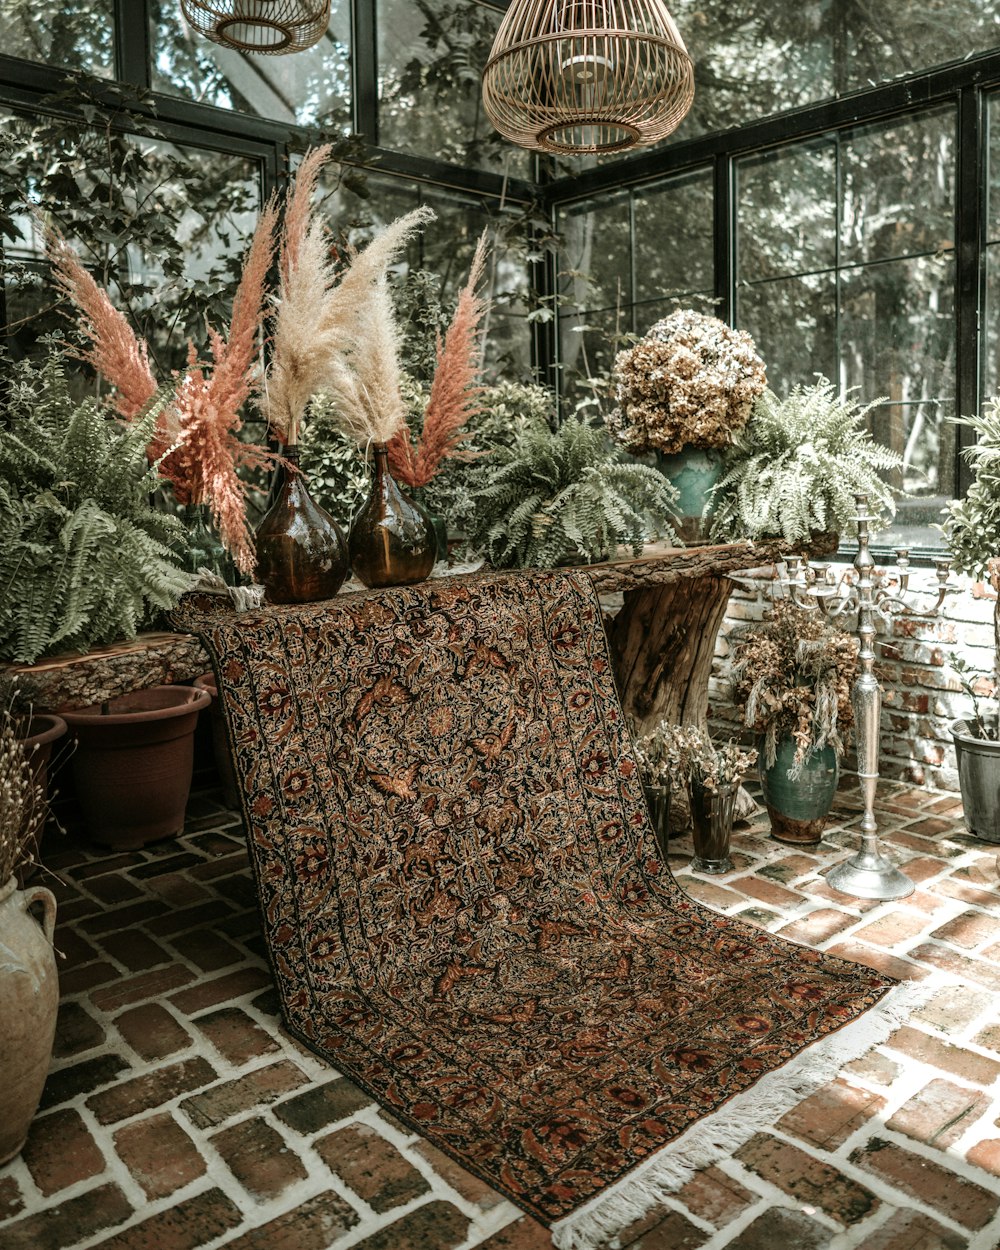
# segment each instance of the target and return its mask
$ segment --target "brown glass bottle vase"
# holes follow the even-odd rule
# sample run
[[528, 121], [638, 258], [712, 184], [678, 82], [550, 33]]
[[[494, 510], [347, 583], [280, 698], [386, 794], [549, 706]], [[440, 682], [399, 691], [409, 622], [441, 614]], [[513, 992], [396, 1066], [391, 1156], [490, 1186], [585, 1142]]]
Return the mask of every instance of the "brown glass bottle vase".
[[363, 584], [370, 588], [412, 584], [428, 578], [435, 562], [437, 539], [432, 521], [426, 511], [402, 492], [389, 470], [387, 451], [385, 444], [373, 444], [374, 474], [370, 494], [352, 522], [348, 542], [351, 567]]
[[298, 467], [298, 447], [290, 446], [283, 451], [287, 466], [280, 466], [273, 504], [256, 529], [257, 578], [264, 587], [267, 601], [273, 603], [300, 603], [332, 598], [340, 588], [348, 572], [347, 548], [342, 532], [332, 517], [311, 498]]

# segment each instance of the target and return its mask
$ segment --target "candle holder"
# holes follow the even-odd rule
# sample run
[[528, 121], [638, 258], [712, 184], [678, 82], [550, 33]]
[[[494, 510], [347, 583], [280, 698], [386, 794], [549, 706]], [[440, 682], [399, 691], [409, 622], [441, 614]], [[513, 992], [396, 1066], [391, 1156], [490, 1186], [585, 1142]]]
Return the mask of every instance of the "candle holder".
[[857, 743], [858, 774], [864, 807], [859, 851], [850, 859], [837, 865], [825, 878], [832, 889], [854, 897], [888, 900], [904, 898], [913, 893], [914, 883], [880, 850], [874, 806], [879, 775], [880, 729], [883, 692], [874, 671], [875, 616], [886, 622], [899, 615], [930, 620], [939, 613], [947, 595], [956, 589], [949, 584], [950, 560], [935, 560], [938, 584], [935, 604], [921, 612], [908, 602], [910, 572], [909, 549], [898, 549], [894, 574], [876, 568], [870, 549], [868, 495], [856, 494], [858, 550], [852, 566], [837, 578], [831, 565], [810, 564], [806, 557], [789, 557], [786, 563], [788, 576], [779, 580], [798, 607], [822, 612], [833, 620], [847, 613], [856, 614], [859, 643], [859, 672], [851, 690]]

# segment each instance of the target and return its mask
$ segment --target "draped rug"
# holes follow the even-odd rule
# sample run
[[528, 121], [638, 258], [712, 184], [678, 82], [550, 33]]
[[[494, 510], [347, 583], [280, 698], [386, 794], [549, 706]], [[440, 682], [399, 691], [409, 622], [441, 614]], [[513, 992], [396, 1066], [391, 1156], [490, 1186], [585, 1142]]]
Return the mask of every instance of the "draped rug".
[[[559, 1245], [586, 1245], [653, 1200], [658, 1152], [762, 1077], [875, 1005], [894, 982], [867, 968], [801, 947], [701, 907], [683, 894], [658, 856], [616, 689], [597, 596], [584, 573], [477, 575], [238, 615], [182, 614], [180, 622], [200, 633], [212, 655], [238, 772], [266, 939], [287, 1028], [401, 1119], [555, 1231]], [[630, 1206], [601, 1200], [620, 1178], [636, 1181]]]

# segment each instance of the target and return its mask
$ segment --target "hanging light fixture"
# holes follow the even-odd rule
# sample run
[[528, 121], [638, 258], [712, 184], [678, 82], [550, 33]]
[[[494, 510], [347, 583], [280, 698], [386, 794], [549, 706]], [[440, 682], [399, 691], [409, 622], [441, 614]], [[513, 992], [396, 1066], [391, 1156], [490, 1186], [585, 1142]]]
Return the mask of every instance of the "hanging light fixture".
[[304, 50], [316, 44], [327, 30], [330, 18], [330, 0], [181, 0], [181, 10], [191, 27], [214, 42], [244, 52], [266, 54], [288, 54]]
[[498, 131], [519, 146], [554, 153], [613, 152], [657, 142], [675, 130], [691, 106], [694, 93], [693, 66], [677, 27], [662, 0], [513, 0], [499, 28], [483, 76], [484, 109]]

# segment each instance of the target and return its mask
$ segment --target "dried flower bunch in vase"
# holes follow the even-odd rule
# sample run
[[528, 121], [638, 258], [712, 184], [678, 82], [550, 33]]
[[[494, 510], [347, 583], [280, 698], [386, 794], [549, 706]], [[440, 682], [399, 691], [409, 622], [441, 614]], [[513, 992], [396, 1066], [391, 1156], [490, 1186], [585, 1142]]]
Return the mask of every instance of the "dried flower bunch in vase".
[[777, 840], [812, 844], [819, 840], [836, 791], [839, 766], [853, 722], [851, 690], [858, 668], [858, 640], [822, 616], [784, 600], [776, 601], [766, 621], [743, 629], [733, 637], [733, 699], [742, 711], [745, 725], [760, 735], [761, 777], [773, 833]]
[[729, 850], [735, 813], [735, 803], [740, 784], [757, 759], [757, 750], [741, 748], [734, 740], [716, 749], [707, 733], [697, 728], [661, 722], [650, 733], [636, 738], [634, 746], [641, 773], [648, 787], [686, 788], [690, 799], [695, 853], [691, 866], [694, 870], [712, 874], [728, 872], [732, 867]]
[[617, 407], [607, 418], [608, 428], [627, 450], [637, 453], [653, 451], [671, 455], [686, 447], [719, 448], [726, 446], [749, 419], [754, 400], [766, 387], [766, 371], [752, 338], [716, 318], [682, 309], [655, 323], [639, 342], [619, 353], [614, 363]]

